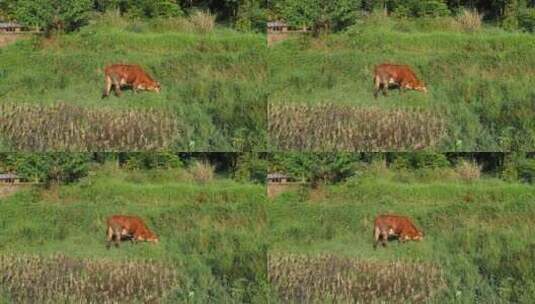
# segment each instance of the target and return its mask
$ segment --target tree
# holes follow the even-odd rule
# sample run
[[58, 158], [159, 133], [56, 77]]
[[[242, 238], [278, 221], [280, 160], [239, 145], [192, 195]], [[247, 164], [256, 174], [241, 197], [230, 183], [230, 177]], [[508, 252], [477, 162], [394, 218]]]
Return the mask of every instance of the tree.
[[87, 22], [93, 4], [91, 0], [16, 0], [13, 7], [13, 14], [17, 20], [30, 26], [37, 26], [45, 30], [47, 33], [53, 30], [64, 31], [74, 31]]
[[125, 158], [124, 163], [127, 168], [136, 170], [155, 169], [165, 169], [178, 168], [182, 166], [183, 164], [181, 160], [177, 154], [169, 152], [133, 152], [131, 153], [126, 153], [122, 156]]
[[277, 0], [274, 6], [279, 15], [290, 25], [301, 27], [303, 26], [312, 27], [316, 30], [338, 30], [353, 23], [356, 19], [361, 5], [361, 0], [334, 0], [330, 1], [314, 0]]
[[341, 181], [355, 173], [355, 165], [359, 160], [360, 154], [356, 153], [282, 153], [273, 155], [273, 160], [271, 164], [270, 172], [281, 171], [289, 174], [295, 178], [308, 180], [313, 185], [320, 183], [331, 183]]
[[12, 171], [29, 180], [41, 182], [46, 184], [55, 183], [68, 183], [73, 182], [82, 177], [87, 175], [90, 161], [90, 154], [86, 153], [10, 153], [4, 154], [0, 160], [5, 170]]

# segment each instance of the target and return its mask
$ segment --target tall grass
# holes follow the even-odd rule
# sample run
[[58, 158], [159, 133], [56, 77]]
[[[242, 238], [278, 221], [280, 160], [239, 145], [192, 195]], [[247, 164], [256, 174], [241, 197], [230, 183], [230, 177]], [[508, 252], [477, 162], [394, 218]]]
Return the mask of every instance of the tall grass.
[[[22, 41], [3, 49], [0, 58], [0, 103], [36, 103], [50, 105], [61, 102], [82, 107], [109, 107], [117, 111], [144, 111], [150, 108], [165, 111], [177, 117], [184, 127], [173, 148], [184, 151], [237, 151], [265, 148], [267, 90], [265, 83], [267, 72], [267, 49], [264, 38], [261, 34], [238, 33], [228, 29], [215, 28], [207, 33], [209, 25], [200, 25], [205, 33], [199, 33], [195, 25], [186, 19], [187, 25], [181, 28], [182, 19], [173, 20], [131, 21], [118, 18], [104, 17], [75, 33], [57, 36], [47, 39], [38, 38], [28, 41]], [[103, 68], [110, 63], [137, 63], [163, 85], [160, 94], [145, 92], [138, 94], [126, 90], [120, 98], [113, 96], [104, 100], [100, 99], [104, 86]], [[197, 19], [214, 18], [203, 15]]]
[[110, 108], [86, 108], [71, 104], [61, 103], [49, 106], [43, 105], [3, 103], [0, 107], [0, 134], [13, 150], [22, 151], [130, 151], [162, 150], [170, 148], [178, 141], [182, 132], [179, 127], [179, 123], [174, 115], [160, 110], [114, 110]]
[[334, 104], [308, 105], [297, 104], [283, 105], [274, 104], [269, 107], [269, 135], [270, 145], [277, 150], [328, 151], [374, 151], [397, 150], [412, 150], [436, 147], [446, 135], [445, 124], [443, 120], [432, 112], [409, 109], [405, 110], [385, 110], [378, 107], [355, 107]]
[[111, 303], [124, 302], [137, 303], [160, 302], [166, 298], [172, 290], [176, 288], [179, 283], [179, 272], [165, 264], [159, 263], [128, 261], [97, 260], [73, 258], [62, 255], [47, 257], [36, 255], [0, 255], [0, 279], [1, 291], [6, 293], [11, 301], [15, 303], [52, 303], [65, 302], [88, 303]]
[[[270, 107], [277, 105], [310, 104], [321, 114], [321, 105], [326, 103], [357, 108], [378, 107], [391, 110], [413, 108], [424, 109], [445, 121], [447, 133], [437, 148], [446, 151], [495, 151], [517, 149], [529, 151], [535, 147], [535, 126], [530, 118], [535, 115], [532, 103], [535, 97], [530, 87], [535, 63], [535, 36], [528, 34], [505, 32], [496, 28], [486, 27], [478, 31], [465, 32], [457, 25], [450, 27], [451, 19], [444, 24], [431, 20], [405, 20], [373, 17], [364, 19], [344, 32], [318, 38], [306, 37], [286, 41], [270, 49]], [[408, 64], [427, 85], [429, 91], [427, 95], [417, 92], [399, 94], [394, 90], [386, 97], [381, 96], [375, 100], [373, 96], [373, 66], [384, 62]], [[336, 128], [337, 121], [326, 114], [318, 120], [329, 128]], [[305, 119], [301, 117], [299, 123], [304, 123]], [[318, 122], [318, 128], [324, 127]]]
[[[279, 275], [271, 281], [279, 292], [282, 303], [288, 300], [298, 302], [299, 296], [309, 296], [321, 302], [323, 297], [348, 294], [350, 289], [341, 289], [342, 283], [359, 285], [360, 280], [341, 280], [352, 277], [344, 269], [355, 267], [346, 265], [383, 265], [388, 278], [404, 282], [408, 274], [402, 271], [394, 271], [396, 262], [405, 265], [434, 265], [441, 270], [444, 287], [424, 302], [435, 303], [471, 303], [475, 302], [496, 303], [529, 303], [535, 294], [533, 279], [535, 240], [531, 233], [535, 217], [535, 191], [531, 185], [506, 182], [485, 176], [466, 183], [457, 175], [445, 179], [437, 178], [443, 175], [435, 171], [435, 177], [421, 176], [419, 172], [406, 173], [387, 172], [372, 174], [360, 174], [345, 183], [322, 187], [322, 196], [310, 194], [310, 200], [296, 192], [282, 193], [268, 205], [268, 216], [270, 223], [271, 254], [278, 256], [279, 264], [271, 275]], [[425, 234], [424, 240], [374, 249], [372, 235], [374, 218], [383, 212], [409, 216]], [[420, 300], [409, 300], [411, 295], [424, 294], [429, 290], [421, 284], [399, 302], [416, 302]], [[379, 273], [370, 283], [383, 282]], [[357, 278], [365, 274], [356, 270], [353, 275]], [[328, 274], [322, 282], [320, 272]], [[403, 282], [396, 291], [405, 290]], [[314, 295], [314, 291], [323, 291], [323, 295]], [[365, 295], [371, 297], [373, 288]]]
[[476, 10], [471, 10], [463, 9], [461, 14], [456, 18], [457, 22], [461, 25], [464, 30], [469, 31], [476, 31], [480, 29], [482, 24], [482, 20], [484, 15], [480, 13]]
[[435, 265], [427, 263], [387, 262], [369, 261], [331, 255], [323, 255], [313, 256], [289, 254], [269, 254], [268, 271], [270, 283], [274, 285], [284, 303], [320, 303], [327, 300], [334, 303], [375, 303], [379, 302], [400, 303], [426, 303], [446, 287], [441, 270]]
[[[83, 284], [88, 291], [100, 288], [97, 284], [119, 284], [118, 291], [127, 291], [127, 296], [139, 299], [152, 294], [159, 295], [155, 302], [182, 303], [197, 303], [218, 302], [228, 303], [259, 302], [266, 298], [266, 255], [268, 245], [266, 239], [265, 189], [260, 185], [239, 183], [216, 176], [211, 183], [200, 185], [184, 177], [180, 179], [182, 169], [172, 169], [173, 173], [159, 175], [156, 171], [152, 172], [122, 170], [110, 165], [92, 171], [90, 175], [78, 183], [46, 189], [40, 188], [24, 190], [0, 200], [0, 256], [27, 255], [34, 268], [50, 267], [48, 278], [51, 283], [57, 281], [56, 290], [62, 290], [70, 279], [59, 276], [60, 272], [53, 269], [62, 269], [74, 275], [78, 272], [90, 274], [72, 283]], [[126, 244], [117, 249], [106, 250], [105, 219], [112, 214], [132, 214], [140, 216], [161, 240], [159, 244]], [[158, 266], [178, 274], [178, 285], [159, 281]], [[132, 274], [131, 281], [126, 278], [114, 278], [112, 274], [127, 274], [135, 270], [136, 265], [150, 267], [145, 273]], [[10, 290], [14, 290], [23, 297], [27, 297], [16, 279], [9, 281]], [[33, 273], [19, 265], [16, 271], [24, 270], [28, 277], [23, 282], [42, 277], [40, 273]], [[68, 263], [58, 263], [54, 256], [62, 254]], [[137, 284], [145, 284], [145, 290], [131, 291]], [[71, 269], [69, 261], [80, 263], [80, 267]], [[124, 270], [119, 270], [124, 260], [128, 260]], [[45, 295], [49, 301], [55, 301], [53, 295]], [[109, 270], [103, 270], [110, 264], [116, 265]], [[158, 284], [159, 288], [148, 288], [152, 284]], [[165, 289], [165, 296], [159, 293]], [[81, 301], [87, 297], [80, 295]]]

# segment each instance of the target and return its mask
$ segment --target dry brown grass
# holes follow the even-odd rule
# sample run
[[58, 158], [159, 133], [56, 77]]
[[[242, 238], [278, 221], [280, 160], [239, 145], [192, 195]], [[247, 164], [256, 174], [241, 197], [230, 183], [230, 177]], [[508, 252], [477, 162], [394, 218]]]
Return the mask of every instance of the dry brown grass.
[[196, 161], [189, 169], [189, 171], [191, 175], [194, 180], [195, 181], [199, 183], [205, 183], [213, 180], [215, 172], [215, 167], [208, 162], [204, 161]]
[[445, 282], [441, 271], [437, 266], [426, 263], [388, 262], [374, 262], [348, 258], [338, 257], [331, 255], [311, 256], [287, 254], [271, 254], [268, 259], [268, 269], [269, 281], [278, 293], [283, 303], [323, 303], [327, 302], [342, 303], [374, 303], [378, 302], [393, 303], [425, 303], [445, 287]]
[[378, 107], [360, 107], [330, 104], [314, 105], [290, 104], [292, 105], [270, 105], [269, 112], [269, 135], [272, 147], [279, 150], [336, 151], [400, 151], [415, 150], [435, 147], [446, 134], [446, 122], [434, 113], [425, 110], [409, 109], [386, 110]]
[[194, 11], [188, 18], [189, 22], [192, 24], [195, 31], [201, 33], [205, 33], [212, 32], [214, 29], [216, 16], [212, 14], [208, 11]]
[[474, 161], [469, 161], [463, 160], [457, 164], [455, 168], [455, 170], [458, 175], [463, 181], [467, 182], [471, 182], [477, 180], [479, 180], [481, 173], [481, 166], [479, 165]]
[[44, 257], [36, 255], [2, 255], [0, 259], [0, 285], [14, 303], [136, 303], [160, 303], [173, 288], [178, 287], [179, 281], [177, 273], [167, 265], [145, 262], [120, 262], [108, 260], [100, 261], [85, 259], [75, 259], [60, 255], [49, 257]]
[[457, 23], [466, 31], [476, 31], [480, 29], [482, 24], [483, 14], [480, 14], [477, 10], [473, 9], [473, 10], [464, 9], [462, 13], [458, 16], [456, 18]]
[[108, 108], [86, 108], [69, 104], [61, 103], [53, 105], [13, 104], [0, 104], [0, 136], [4, 138], [13, 149], [20, 151], [111, 151], [131, 151], [162, 150], [168, 148], [180, 135], [177, 119], [171, 114], [156, 110], [119, 110]]

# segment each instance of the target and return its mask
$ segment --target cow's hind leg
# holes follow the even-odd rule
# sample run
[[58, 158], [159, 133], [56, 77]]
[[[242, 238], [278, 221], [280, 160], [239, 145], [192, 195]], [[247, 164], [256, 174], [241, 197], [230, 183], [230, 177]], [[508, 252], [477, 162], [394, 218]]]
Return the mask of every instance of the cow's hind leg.
[[118, 98], [121, 94], [121, 89], [120, 91], [121, 85], [120, 80], [118, 76], [117, 75], [113, 75], [112, 78], [114, 89], [115, 94]]
[[106, 245], [107, 249], [110, 249], [111, 245], [111, 243], [113, 240], [114, 235], [113, 230], [111, 227], [108, 227], [107, 232], [107, 243]]
[[374, 79], [374, 98], [377, 99], [378, 95], [378, 93], [381, 89], [382, 85], [379, 76], [375, 76]]
[[376, 227], [374, 229], [374, 249], [377, 249], [377, 245], [381, 236], [380, 228]]
[[102, 99], [109, 96], [109, 94], [111, 90], [112, 85], [112, 81], [111, 77], [110, 77], [106, 75], [105, 82], [105, 87], [103, 92]]

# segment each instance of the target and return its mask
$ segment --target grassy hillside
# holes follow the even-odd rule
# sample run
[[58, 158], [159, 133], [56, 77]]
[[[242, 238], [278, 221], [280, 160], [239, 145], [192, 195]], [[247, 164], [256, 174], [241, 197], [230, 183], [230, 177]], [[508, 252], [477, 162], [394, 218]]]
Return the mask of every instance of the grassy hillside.
[[[264, 235], [266, 224], [264, 205], [265, 189], [262, 185], [238, 183], [222, 178], [203, 184], [192, 183], [182, 170], [134, 172], [115, 169], [112, 165], [95, 171], [88, 177], [75, 184], [44, 189], [27, 189], [0, 200], [0, 269], [14, 275], [0, 278], [0, 295], [7, 299], [42, 302], [46, 300], [56, 302], [70, 295], [70, 301], [78, 302], [82, 299], [103, 302], [102, 294], [107, 294], [106, 301], [130, 299], [135, 302], [145, 302], [150, 299], [165, 303], [259, 302], [264, 295], [267, 243]], [[135, 214], [141, 216], [147, 224], [160, 238], [160, 244], [145, 243], [134, 245], [124, 242], [119, 249], [105, 247], [105, 218], [112, 214]], [[34, 280], [30, 289], [19, 288], [28, 282], [30, 273]], [[78, 286], [74, 292], [67, 286]], [[119, 274], [109, 277], [108, 272]], [[70, 274], [73, 282], [67, 283]]]
[[[465, 32], [451, 19], [422, 20], [412, 21], [372, 16], [342, 33], [318, 38], [297, 38], [274, 46], [270, 55], [270, 79], [271, 89], [270, 102], [274, 115], [270, 115], [270, 137], [276, 148], [280, 136], [284, 141], [281, 146], [286, 148], [285, 142], [295, 142], [294, 147], [321, 150], [346, 150], [367, 149], [369, 142], [361, 142], [346, 133], [365, 133], [357, 122], [374, 123], [375, 129], [383, 130], [387, 135], [400, 124], [411, 124], [396, 116], [390, 111], [400, 109], [420, 110], [432, 113], [435, 119], [443, 119], [447, 125], [443, 135], [431, 131], [430, 136], [440, 136], [440, 143], [424, 146], [449, 151], [488, 151], [516, 149], [529, 150], [535, 146], [534, 103], [535, 97], [532, 83], [535, 75], [535, 36], [531, 34], [505, 32], [495, 28], [484, 28], [475, 32]], [[426, 82], [430, 94], [411, 92], [401, 95], [391, 89], [389, 97], [380, 96], [376, 101], [373, 96], [373, 70], [375, 65], [384, 62], [410, 64], [420, 79]], [[339, 111], [321, 111], [309, 114], [309, 121], [302, 115], [310, 110], [306, 107], [326, 103], [341, 107], [350, 105], [356, 113], [367, 109], [382, 110], [383, 114], [371, 117], [355, 114], [342, 107]], [[408, 147], [381, 141], [377, 150], [413, 148], [410, 136], [419, 138], [427, 135], [415, 132], [402, 135], [398, 141], [408, 141]], [[323, 137], [312, 145], [301, 144], [298, 137], [304, 134], [303, 141], [312, 140], [314, 135]], [[303, 108], [279, 113], [278, 108], [288, 104]], [[286, 130], [300, 130], [287, 139], [281, 136]], [[417, 121], [413, 129], [427, 125]], [[339, 144], [329, 144], [330, 140]], [[412, 115], [405, 115], [408, 120]]]
[[[535, 215], [535, 189], [530, 185], [511, 183], [488, 177], [469, 183], [463, 182], [446, 171], [418, 171], [410, 173], [383, 170], [382, 173], [365, 173], [345, 183], [321, 188], [317, 190], [283, 194], [268, 205], [272, 243], [269, 273], [273, 285], [279, 288], [279, 294], [289, 299], [330, 299], [334, 297], [343, 302], [349, 299], [386, 300], [446, 303], [530, 303], [535, 295], [533, 281], [535, 238], [532, 232]], [[401, 245], [394, 241], [385, 248], [373, 249], [372, 234], [374, 217], [382, 213], [409, 215], [426, 234], [422, 242], [411, 242]]]
[[[178, 135], [174, 142], [161, 148], [174, 148], [194, 151], [259, 149], [264, 146], [267, 95], [263, 84], [266, 78], [266, 44], [264, 35], [239, 33], [223, 28], [206, 28], [189, 23], [184, 19], [172, 19], [168, 21], [129, 21], [108, 17], [102, 17], [75, 33], [28, 41], [22, 41], [0, 50], [0, 101], [4, 103], [26, 103], [50, 105], [59, 102], [81, 107], [89, 117], [93, 111], [105, 109], [119, 117], [128, 116], [124, 111], [133, 110], [144, 112], [150, 107], [175, 116], [178, 126], [177, 131]], [[127, 90], [121, 98], [111, 97], [101, 101], [104, 84], [103, 68], [110, 63], [138, 63], [162, 84], [162, 92], [158, 94], [145, 92], [137, 95]], [[154, 123], [151, 118], [146, 123]]]

